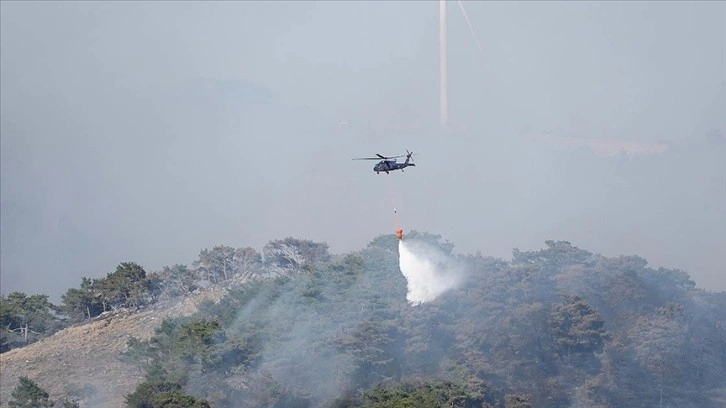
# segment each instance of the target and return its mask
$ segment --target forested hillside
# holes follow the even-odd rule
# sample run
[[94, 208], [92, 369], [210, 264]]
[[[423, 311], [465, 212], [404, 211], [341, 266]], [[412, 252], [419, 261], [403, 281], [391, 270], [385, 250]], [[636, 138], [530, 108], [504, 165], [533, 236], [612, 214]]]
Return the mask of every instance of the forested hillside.
[[[263, 407], [423, 406], [498, 407], [650, 407], [654, 406], [723, 407], [726, 401], [726, 293], [697, 290], [686, 271], [649, 268], [645, 260], [636, 256], [605, 257], [580, 249], [566, 241], [547, 241], [543, 250], [514, 252], [511, 260], [496, 259], [479, 254], [453, 255], [453, 245], [436, 235], [412, 232], [405, 239], [428, 242], [459, 262], [467, 273], [465, 283], [430, 302], [414, 306], [406, 302], [407, 282], [399, 269], [398, 242], [393, 235], [379, 236], [360, 252], [330, 255], [326, 244], [290, 238], [269, 242], [260, 253], [250, 248], [217, 247], [202, 251], [193, 266], [178, 265], [147, 275], [140, 266], [127, 262], [101, 280], [85, 279], [80, 289], [69, 289], [62, 306], [46, 308], [50, 315], [71, 319], [59, 322], [44, 314], [46, 325], [79, 322], [114, 308], [137, 309], [166, 298], [183, 297], [207, 284], [229, 288], [219, 302], [206, 302], [191, 316], [165, 319], [150, 339], [127, 338], [127, 349], [117, 357], [141, 370], [145, 379], [126, 399], [128, 407], [164, 406]], [[3, 300], [3, 324], [13, 328], [32, 327], [32, 319], [18, 320], [19, 293]], [[12, 343], [29, 330], [3, 334]]]

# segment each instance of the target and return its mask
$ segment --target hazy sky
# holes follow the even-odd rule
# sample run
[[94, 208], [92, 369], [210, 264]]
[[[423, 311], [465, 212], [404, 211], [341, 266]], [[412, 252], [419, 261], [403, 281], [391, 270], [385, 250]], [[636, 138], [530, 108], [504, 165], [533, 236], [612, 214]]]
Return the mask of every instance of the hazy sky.
[[[260, 248], [269, 240], [291, 236], [326, 241], [334, 252], [360, 249], [378, 234], [393, 233], [393, 206], [399, 208], [404, 228], [439, 233], [456, 243], [456, 250], [510, 258], [512, 248], [539, 249], [545, 239], [561, 239], [603, 255], [638, 254], [655, 266], [685, 269], [702, 288], [726, 290], [725, 267], [720, 255], [726, 243], [726, 2], [465, 2], [466, 10], [484, 51], [478, 49], [455, 2], [449, 2], [449, 88], [451, 133], [438, 131], [438, 2], [59, 2], [5, 2], [0, 2], [1, 182], [1, 293], [19, 290], [58, 297], [85, 276], [102, 277], [124, 261], [137, 261], [149, 271], [176, 263], [191, 263], [202, 249], [221, 244]], [[526, 138], [527, 132], [545, 132], [559, 136], [669, 143], [664, 155], [629, 159], [600, 157], [585, 151], [568, 151]], [[386, 176], [372, 173], [373, 162], [353, 162], [351, 157], [403, 153], [406, 148], [417, 152], [415, 169]]]

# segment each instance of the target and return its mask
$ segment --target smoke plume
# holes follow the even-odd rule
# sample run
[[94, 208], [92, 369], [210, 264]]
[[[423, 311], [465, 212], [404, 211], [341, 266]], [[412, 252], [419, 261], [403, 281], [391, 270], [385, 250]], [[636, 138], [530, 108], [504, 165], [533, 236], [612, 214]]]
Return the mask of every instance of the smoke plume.
[[408, 288], [407, 299], [410, 304], [419, 305], [433, 300], [445, 292], [458, 286], [463, 280], [462, 270], [454, 260], [437, 248], [420, 241], [399, 240], [399, 268], [406, 279]]

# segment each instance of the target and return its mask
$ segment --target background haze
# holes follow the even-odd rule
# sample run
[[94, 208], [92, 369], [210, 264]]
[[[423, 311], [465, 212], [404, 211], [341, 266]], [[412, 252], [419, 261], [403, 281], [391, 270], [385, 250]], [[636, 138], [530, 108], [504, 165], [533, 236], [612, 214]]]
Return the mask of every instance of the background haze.
[[[202, 248], [220, 244], [261, 248], [268, 240], [292, 236], [328, 242], [333, 252], [357, 250], [378, 234], [393, 233], [392, 204], [398, 208], [405, 228], [431, 231], [455, 242], [458, 252], [474, 252], [509, 258], [512, 248], [539, 249], [545, 239], [565, 239], [582, 248], [607, 255], [638, 254], [656, 265], [685, 269], [703, 289], [726, 290], [720, 253], [726, 243], [726, 4], [718, 2], [550, 3], [465, 2], [484, 53], [479, 52], [455, 3], [449, 3], [449, 90], [451, 130], [444, 134], [438, 130], [438, 2], [218, 2], [214, 3], [120, 2], [1, 2], [0, 6], [2, 166], [0, 216], [2, 294], [15, 290], [59, 296], [85, 276], [98, 277], [114, 270], [119, 261], [134, 260], [150, 271], [174, 263], [190, 263]], [[622, 140], [669, 145], [660, 155], [604, 157], [586, 148], [567, 149], [531, 136], [540, 133], [591, 140]], [[350, 162], [351, 157], [401, 153], [407, 148], [418, 153], [416, 169], [387, 176], [371, 173], [372, 162]], [[386, 189], [397, 192], [393, 204]]]

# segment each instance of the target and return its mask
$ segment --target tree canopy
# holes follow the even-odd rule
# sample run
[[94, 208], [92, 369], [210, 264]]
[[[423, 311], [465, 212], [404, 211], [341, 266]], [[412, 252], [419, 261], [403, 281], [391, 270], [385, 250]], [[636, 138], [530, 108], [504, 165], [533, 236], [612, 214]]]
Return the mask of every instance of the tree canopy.
[[[687, 273], [678, 270], [649, 268], [645, 260], [636, 256], [605, 257], [576, 247], [567, 241], [546, 241], [544, 249], [529, 251], [514, 250], [511, 261], [476, 254], [454, 255], [453, 244], [436, 235], [411, 231], [405, 239], [424, 241], [460, 264], [467, 274], [464, 284], [416, 307], [406, 301], [407, 282], [399, 269], [397, 239], [392, 235], [378, 236], [360, 251], [336, 255], [323, 243], [289, 237], [268, 242], [261, 251], [220, 245], [202, 251], [191, 266], [175, 265], [150, 273], [134, 262], [125, 262], [102, 278], [83, 278], [80, 287], [69, 289], [58, 308], [41, 296], [16, 293], [1, 299], [0, 318], [9, 329], [25, 327], [42, 337], [62, 324], [80, 322], [117, 309], [135, 310], [158, 301], [188, 296], [210, 284], [228, 288], [220, 301], [203, 303], [192, 317], [165, 319], [150, 340], [129, 338], [123, 359], [139, 366], [146, 379], [127, 397], [127, 406], [235, 407], [240, 406], [313, 407], [459, 406], [464, 407], [555, 407], [576, 405], [599, 407], [648, 407], [659, 403], [689, 407], [717, 407], [726, 397], [726, 355], [725, 293], [712, 293], [696, 288]], [[8, 348], [18, 332], [5, 332], [3, 345]]]

